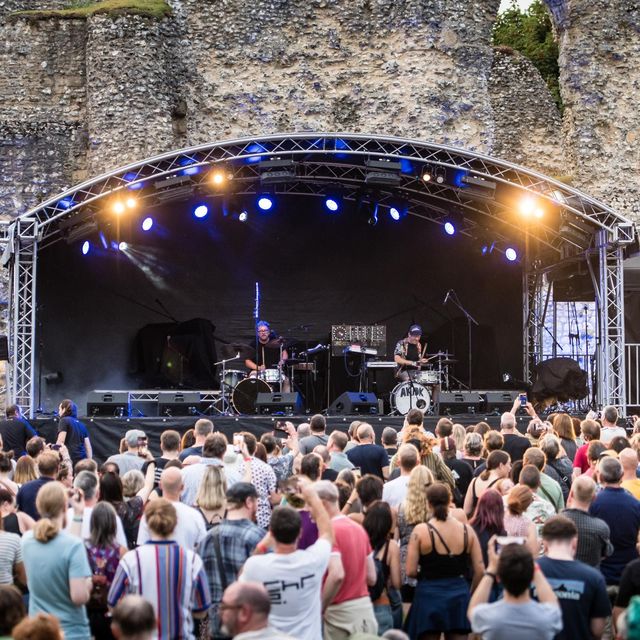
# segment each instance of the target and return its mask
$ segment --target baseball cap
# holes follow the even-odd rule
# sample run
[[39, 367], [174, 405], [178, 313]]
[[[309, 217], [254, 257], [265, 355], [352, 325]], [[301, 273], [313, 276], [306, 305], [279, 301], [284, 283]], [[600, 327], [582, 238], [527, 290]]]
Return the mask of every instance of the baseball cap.
[[133, 446], [137, 446], [139, 438], [146, 438], [146, 435], [144, 431], [137, 429], [134, 429], [127, 431], [125, 435], [125, 439], [128, 445]]
[[420, 325], [414, 324], [409, 329], [409, 334], [414, 335], [422, 335], [422, 328]]
[[258, 492], [253, 484], [246, 482], [237, 482], [228, 489], [226, 493], [226, 497], [228, 501], [237, 504], [244, 503], [247, 498], [258, 498]]

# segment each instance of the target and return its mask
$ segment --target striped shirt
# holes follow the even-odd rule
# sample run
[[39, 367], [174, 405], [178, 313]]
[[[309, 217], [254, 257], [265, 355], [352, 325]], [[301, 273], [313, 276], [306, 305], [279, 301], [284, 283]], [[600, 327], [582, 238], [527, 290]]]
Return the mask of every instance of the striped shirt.
[[23, 562], [21, 543], [20, 535], [0, 530], [0, 584], [5, 585], [9, 585], [13, 584], [13, 568], [15, 564]]
[[200, 557], [192, 551], [181, 547], [173, 541], [151, 541], [128, 553], [121, 559], [108, 595], [108, 605], [114, 607], [125, 594], [139, 594], [151, 603], [156, 614], [157, 628], [154, 640], [194, 640], [192, 611], [196, 613], [206, 611], [210, 606], [210, 598], [207, 580]]

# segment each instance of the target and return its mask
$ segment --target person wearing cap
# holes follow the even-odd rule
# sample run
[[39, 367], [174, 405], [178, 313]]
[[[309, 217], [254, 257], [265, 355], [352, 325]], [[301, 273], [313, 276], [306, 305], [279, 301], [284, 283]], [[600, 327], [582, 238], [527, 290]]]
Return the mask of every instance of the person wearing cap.
[[151, 458], [146, 449], [147, 438], [144, 431], [137, 429], [132, 429], [126, 432], [124, 439], [127, 449], [124, 453], [116, 454], [109, 457], [105, 463], [117, 463], [120, 477], [122, 477], [127, 471], [134, 470], [141, 470], [146, 461]]
[[255, 524], [258, 500], [258, 493], [253, 484], [246, 482], [237, 482], [226, 491], [227, 508], [226, 516], [218, 526], [212, 528], [198, 546], [197, 551], [203, 561], [211, 595], [212, 606], [209, 617], [209, 630], [211, 638], [218, 639], [227, 637], [221, 630], [221, 622], [219, 608], [225, 589], [237, 579], [240, 570], [264, 536], [264, 530]]
[[405, 382], [409, 380], [413, 372], [417, 371], [422, 364], [426, 364], [427, 360], [423, 356], [423, 346], [421, 341], [422, 329], [420, 325], [414, 324], [410, 326], [407, 336], [397, 342], [394, 351], [394, 360], [398, 366], [395, 375], [398, 380]]

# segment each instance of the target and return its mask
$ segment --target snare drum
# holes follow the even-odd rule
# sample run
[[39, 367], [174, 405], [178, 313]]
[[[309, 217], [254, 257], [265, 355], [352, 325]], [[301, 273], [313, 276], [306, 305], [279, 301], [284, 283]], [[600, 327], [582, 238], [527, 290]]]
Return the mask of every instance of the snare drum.
[[239, 370], [235, 370], [229, 369], [225, 371], [224, 379], [222, 379], [222, 371], [219, 372], [219, 376], [221, 383], [221, 388], [232, 389], [241, 381], [246, 378], [246, 373]]
[[439, 371], [435, 370], [426, 370], [422, 371], [417, 371], [414, 380], [418, 383], [424, 385], [436, 385], [440, 384], [440, 376]]
[[424, 386], [415, 382], [404, 382], [396, 386], [391, 393], [391, 402], [392, 408], [400, 414], [405, 415], [412, 409], [417, 409], [424, 413], [429, 410], [431, 402], [431, 395], [428, 389]]
[[248, 377], [238, 383], [232, 392], [231, 403], [237, 413], [242, 414], [256, 414], [256, 409], [257, 397], [259, 393], [271, 393], [272, 389], [265, 381], [258, 378]]
[[270, 384], [278, 384], [284, 377], [277, 368], [273, 368], [269, 369], [266, 369], [258, 373], [258, 378]]

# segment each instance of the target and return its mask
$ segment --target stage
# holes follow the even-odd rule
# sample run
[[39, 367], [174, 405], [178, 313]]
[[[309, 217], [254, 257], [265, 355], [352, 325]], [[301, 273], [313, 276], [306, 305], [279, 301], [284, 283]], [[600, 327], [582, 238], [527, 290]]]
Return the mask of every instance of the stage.
[[[160, 455], [160, 435], [164, 430], [173, 429], [182, 434], [194, 425], [196, 418], [191, 417], [161, 418], [95, 418], [81, 417], [80, 420], [87, 426], [95, 457], [99, 462], [103, 462], [109, 456], [118, 452], [120, 440], [129, 429], [141, 429], [147, 434], [150, 449], [154, 455]], [[271, 432], [277, 419], [290, 421], [297, 426], [311, 417], [307, 415], [290, 416], [231, 416], [211, 417], [215, 430], [224, 433], [231, 442], [233, 433], [241, 431], [248, 431], [259, 437], [266, 432]], [[352, 420], [366, 421], [372, 425], [376, 433], [376, 442], [380, 444], [380, 437], [384, 428], [390, 426], [400, 431], [404, 420], [404, 416], [348, 415], [327, 417], [327, 432], [338, 430], [346, 432]], [[426, 429], [433, 432], [437, 421], [442, 417], [448, 417], [455, 423], [459, 423], [466, 427], [484, 420], [494, 428], [499, 428], [500, 415], [462, 414], [450, 416], [425, 416], [424, 425]], [[58, 421], [54, 418], [39, 418], [32, 421], [39, 434], [49, 442], [55, 442]], [[529, 421], [529, 416], [517, 416], [519, 430], [524, 432]]]

